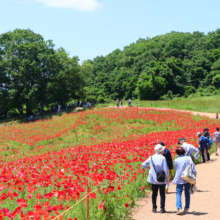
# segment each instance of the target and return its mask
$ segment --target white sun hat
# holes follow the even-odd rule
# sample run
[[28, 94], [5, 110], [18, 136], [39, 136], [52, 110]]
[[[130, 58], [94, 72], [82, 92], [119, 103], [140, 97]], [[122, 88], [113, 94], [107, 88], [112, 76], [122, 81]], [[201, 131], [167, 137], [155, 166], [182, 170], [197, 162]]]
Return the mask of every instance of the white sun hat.
[[197, 137], [202, 134], [199, 132], [197, 133]]
[[157, 144], [154, 149], [156, 153], [159, 153], [165, 150], [165, 146], [160, 145], [162, 144]]

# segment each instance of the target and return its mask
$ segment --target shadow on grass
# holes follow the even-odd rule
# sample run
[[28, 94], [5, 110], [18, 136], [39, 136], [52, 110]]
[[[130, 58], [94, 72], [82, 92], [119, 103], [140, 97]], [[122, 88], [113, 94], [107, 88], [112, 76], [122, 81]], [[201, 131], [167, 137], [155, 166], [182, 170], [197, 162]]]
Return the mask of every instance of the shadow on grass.
[[70, 108], [66, 110], [61, 110], [61, 112], [60, 113], [56, 112], [49, 111], [45, 111], [41, 113], [40, 114], [38, 118], [34, 118], [30, 120], [27, 119], [28, 116], [24, 115], [16, 117], [18, 118], [13, 118], [5, 120], [4, 120], [0, 123], [5, 123], [10, 124], [14, 122], [15, 121], [19, 123], [26, 123], [35, 122], [40, 120], [44, 121], [45, 120], [51, 119], [55, 116], [59, 116], [60, 117], [65, 114], [76, 112], [84, 111], [85, 110], [81, 107], [76, 107], [78, 108]]

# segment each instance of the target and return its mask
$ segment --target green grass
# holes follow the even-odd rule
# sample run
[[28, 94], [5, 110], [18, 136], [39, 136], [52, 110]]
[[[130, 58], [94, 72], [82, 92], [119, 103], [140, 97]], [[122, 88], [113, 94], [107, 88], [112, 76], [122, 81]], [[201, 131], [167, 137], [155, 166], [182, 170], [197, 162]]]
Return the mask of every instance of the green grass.
[[[19, 116], [2, 119], [0, 119], [0, 124], [2, 124], [6, 122], [9, 125], [14, 123], [14, 121], [15, 121], [19, 123], [24, 123], [33, 122], [38, 120], [42, 120], [51, 119], [55, 116], [62, 116], [62, 115], [67, 113], [83, 111], [83, 109], [82, 107], [78, 107], [76, 108], [70, 108], [66, 110], [67, 109], [61, 109], [61, 111], [59, 114], [56, 110], [56, 112], [52, 112], [51, 110], [45, 110], [45, 112], [44, 113], [40, 113], [39, 117], [36, 119], [29, 120], [27, 119], [28, 117], [27, 115], [23, 115]], [[34, 115], [33, 113], [32, 115]]]
[[[201, 97], [187, 98], [182, 98], [171, 100], [144, 101], [136, 100], [132, 100], [132, 106], [134, 106], [138, 105], [138, 107], [159, 108], [165, 108], [182, 110], [195, 111], [201, 112], [220, 113], [220, 97], [219, 95], [216, 95], [212, 96]], [[51, 118], [55, 115], [57, 116], [61, 116], [63, 114], [71, 112], [77, 110], [72, 108], [67, 110], [62, 110], [62, 112], [61, 113], [53, 112], [47, 112], [39, 117], [38, 120], [41, 119], [47, 119]], [[27, 116], [17, 116], [19, 117], [14, 117], [6, 119], [2, 119], [1, 118], [0, 123], [9, 122], [10, 124], [10, 121], [15, 120], [20, 123], [21, 122], [30, 122], [27, 120]], [[116, 101], [112, 101], [104, 104], [100, 104], [96, 105], [96, 108], [104, 108], [109, 107], [116, 106]], [[123, 100], [123, 105], [127, 107], [128, 103], [127, 100]]]
[[[136, 106], [136, 104], [140, 107], [164, 108], [175, 109], [193, 111], [203, 112], [218, 113], [220, 112], [220, 98], [219, 94], [214, 96], [199, 97], [191, 98], [183, 98], [172, 100], [164, 100], [150, 101], [146, 101], [132, 100], [132, 106]], [[114, 106], [116, 105], [115, 101], [113, 101], [107, 104], [110, 106]], [[123, 101], [124, 106], [125, 106], [129, 105], [127, 101]], [[99, 105], [100, 108], [103, 105]]]

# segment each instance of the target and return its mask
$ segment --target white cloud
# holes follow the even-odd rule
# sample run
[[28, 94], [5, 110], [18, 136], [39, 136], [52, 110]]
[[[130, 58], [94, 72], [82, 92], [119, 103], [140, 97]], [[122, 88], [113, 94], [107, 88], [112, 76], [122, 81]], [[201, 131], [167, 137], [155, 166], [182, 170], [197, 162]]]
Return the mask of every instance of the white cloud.
[[101, 5], [95, 0], [36, 0], [36, 1], [44, 3], [47, 7], [57, 7], [66, 8], [70, 8], [82, 11], [94, 11], [98, 9]]

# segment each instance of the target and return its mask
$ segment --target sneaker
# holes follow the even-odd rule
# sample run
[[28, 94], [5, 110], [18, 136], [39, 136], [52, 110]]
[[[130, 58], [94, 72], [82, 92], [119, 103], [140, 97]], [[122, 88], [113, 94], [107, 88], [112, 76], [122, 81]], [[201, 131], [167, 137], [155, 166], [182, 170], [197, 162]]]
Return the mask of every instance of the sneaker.
[[182, 209], [178, 209], [177, 213], [175, 214], [179, 215], [182, 215], [184, 211]]
[[165, 209], [161, 209], [160, 213], [161, 212], [162, 213], [166, 213], [166, 210]]
[[188, 209], [185, 209], [184, 212], [185, 213], [187, 214], [188, 213]]
[[154, 213], [158, 212], [156, 210], [156, 208], [153, 208], [152, 212]]

